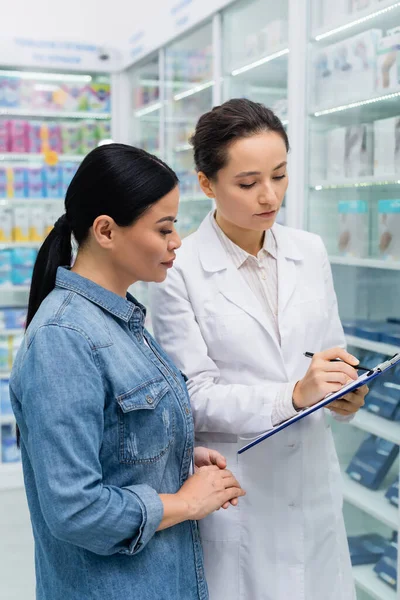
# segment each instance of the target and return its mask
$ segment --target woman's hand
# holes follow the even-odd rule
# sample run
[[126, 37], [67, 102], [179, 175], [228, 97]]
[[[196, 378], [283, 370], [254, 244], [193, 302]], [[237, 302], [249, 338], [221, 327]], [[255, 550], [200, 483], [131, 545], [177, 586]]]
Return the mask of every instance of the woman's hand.
[[[327, 394], [339, 391], [342, 386], [349, 382], [358, 378], [358, 374], [356, 369], [359, 362], [357, 358], [350, 354], [344, 349], [338, 347], [314, 354], [310, 365], [305, 377], [296, 384], [293, 394], [293, 404], [296, 409], [302, 409], [313, 405], [324, 398]], [[344, 405], [339, 405], [338, 410], [344, 410]], [[352, 397], [350, 403], [354, 406], [355, 401]], [[360, 402], [360, 396], [357, 394], [357, 401]], [[334, 359], [342, 359], [339, 361], [334, 361]], [[356, 394], [348, 394], [349, 397]], [[335, 405], [334, 401], [331, 406]]]
[[[196, 447], [194, 451], [194, 457], [195, 467], [198, 468], [205, 466], [216, 465], [221, 469], [225, 469], [227, 465], [226, 458], [221, 454], [218, 451], [204, 447]], [[226, 502], [221, 508], [227, 509], [231, 503], [231, 505], [236, 506], [238, 503], [238, 498], [233, 498], [230, 502]]]
[[349, 416], [356, 413], [365, 403], [365, 397], [370, 389], [365, 385], [346, 395], [341, 399], [337, 400], [326, 406], [326, 408], [330, 409], [331, 411], [343, 416]]
[[188, 508], [189, 518], [195, 520], [201, 519], [223, 506], [229, 506], [229, 503], [241, 496], [245, 496], [245, 491], [241, 488], [239, 483], [231, 472], [225, 469], [221, 469], [216, 465], [196, 467], [196, 473], [187, 480], [176, 495], [185, 502]]

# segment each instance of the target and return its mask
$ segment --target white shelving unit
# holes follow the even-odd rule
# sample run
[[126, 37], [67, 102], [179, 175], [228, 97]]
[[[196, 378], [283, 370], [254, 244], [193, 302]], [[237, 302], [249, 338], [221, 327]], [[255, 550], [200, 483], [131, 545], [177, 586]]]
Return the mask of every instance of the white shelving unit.
[[369, 596], [375, 600], [398, 600], [398, 594], [386, 584], [379, 579], [373, 570], [373, 566], [368, 565], [359, 566], [353, 567], [354, 578], [357, 586], [362, 590], [368, 593]]
[[365, 258], [334, 256], [329, 256], [331, 264], [345, 265], [350, 266], [381, 269], [400, 271], [400, 261], [394, 261], [378, 259], [369, 258]]
[[65, 120], [72, 119], [99, 120], [109, 120], [111, 117], [111, 113], [107, 112], [99, 112], [77, 111], [70, 112], [58, 110], [34, 110], [14, 108], [0, 108], [0, 116], [9, 117], [45, 118], [56, 119], [61, 119]]
[[359, 508], [376, 519], [382, 522], [393, 530], [398, 530], [400, 522], [400, 516], [399, 511], [394, 505], [390, 504], [385, 495], [386, 490], [373, 491], [366, 488], [354, 481], [345, 473], [343, 473], [343, 496], [346, 501]]
[[393, 356], [395, 354], [400, 351], [399, 347], [393, 345], [377, 342], [362, 338], [356, 337], [357, 336], [346, 335], [346, 340], [348, 345], [374, 352], [381, 354], [385, 354], [389, 356]]
[[395, 444], [400, 445], [400, 422], [396, 422], [385, 419], [366, 410], [360, 410], [351, 422], [352, 425], [366, 432], [385, 439]]

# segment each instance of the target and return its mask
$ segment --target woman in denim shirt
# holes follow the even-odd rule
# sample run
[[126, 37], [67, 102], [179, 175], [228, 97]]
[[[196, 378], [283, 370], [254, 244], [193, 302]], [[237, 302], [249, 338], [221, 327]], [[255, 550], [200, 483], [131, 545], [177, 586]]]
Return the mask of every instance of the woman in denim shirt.
[[[34, 271], [29, 303], [27, 332], [15, 362], [10, 383], [12, 402], [19, 429], [25, 482], [34, 535], [38, 600], [139, 600], [203, 600], [208, 598], [196, 521], [245, 494], [219, 454], [202, 448], [195, 451], [196, 473], [190, 477], [193, 448], [193, 423], [184, 377], [144, 328], [145, 309], [126, 290], [135, 281], [163, 281], [181, 243], [174, 227], [179, 202], [178, 181], [174, 172], [159, 159], [133, 147], [112, 143], [92, 151], [81, 164], [68, 189], [65, 202], [66, 211], [47, 238], [39, 252]], [[72, 268], [61, 266], [71, 264], [71, 232], [78, 244], [77, 258]]]

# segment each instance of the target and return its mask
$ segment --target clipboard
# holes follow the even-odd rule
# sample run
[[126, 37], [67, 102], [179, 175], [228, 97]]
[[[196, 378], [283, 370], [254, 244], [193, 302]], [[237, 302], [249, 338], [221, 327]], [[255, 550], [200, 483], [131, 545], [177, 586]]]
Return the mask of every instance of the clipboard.
[[367, 384], [393, 367], [400, 363], [400, 351], [390, 359], [379, 364], [369, 371], [359, 376], [357, 380], [351, 382], [342, 387], [338, 392], [328, 394], [325, 398], [312, 406], [302, 410], [288, 420], [261, 434], [240, 449], [237, 453], [242, 454], [254, 446], [274, 435], [325, 406], [334, 401], [341, 398], [348, 393], [353, 391], [365, 384]]

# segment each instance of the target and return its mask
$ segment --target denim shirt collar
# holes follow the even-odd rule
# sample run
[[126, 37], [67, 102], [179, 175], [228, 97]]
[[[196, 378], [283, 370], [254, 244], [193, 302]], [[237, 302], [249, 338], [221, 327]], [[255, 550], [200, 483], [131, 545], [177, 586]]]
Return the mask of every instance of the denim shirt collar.
[[135, 313], [141, 313], [141, 319], [143, 323], [146, 312], [145, 307], [138, 302], [130, 293], [124, 298], [102, 287], [90, 280], [72, 271], [66, 267], [60, 267], [57, 269], [56, 282], [56, 287], [67, 289], [77, 293], [99, 306], [110, 313], [128, 323]]

